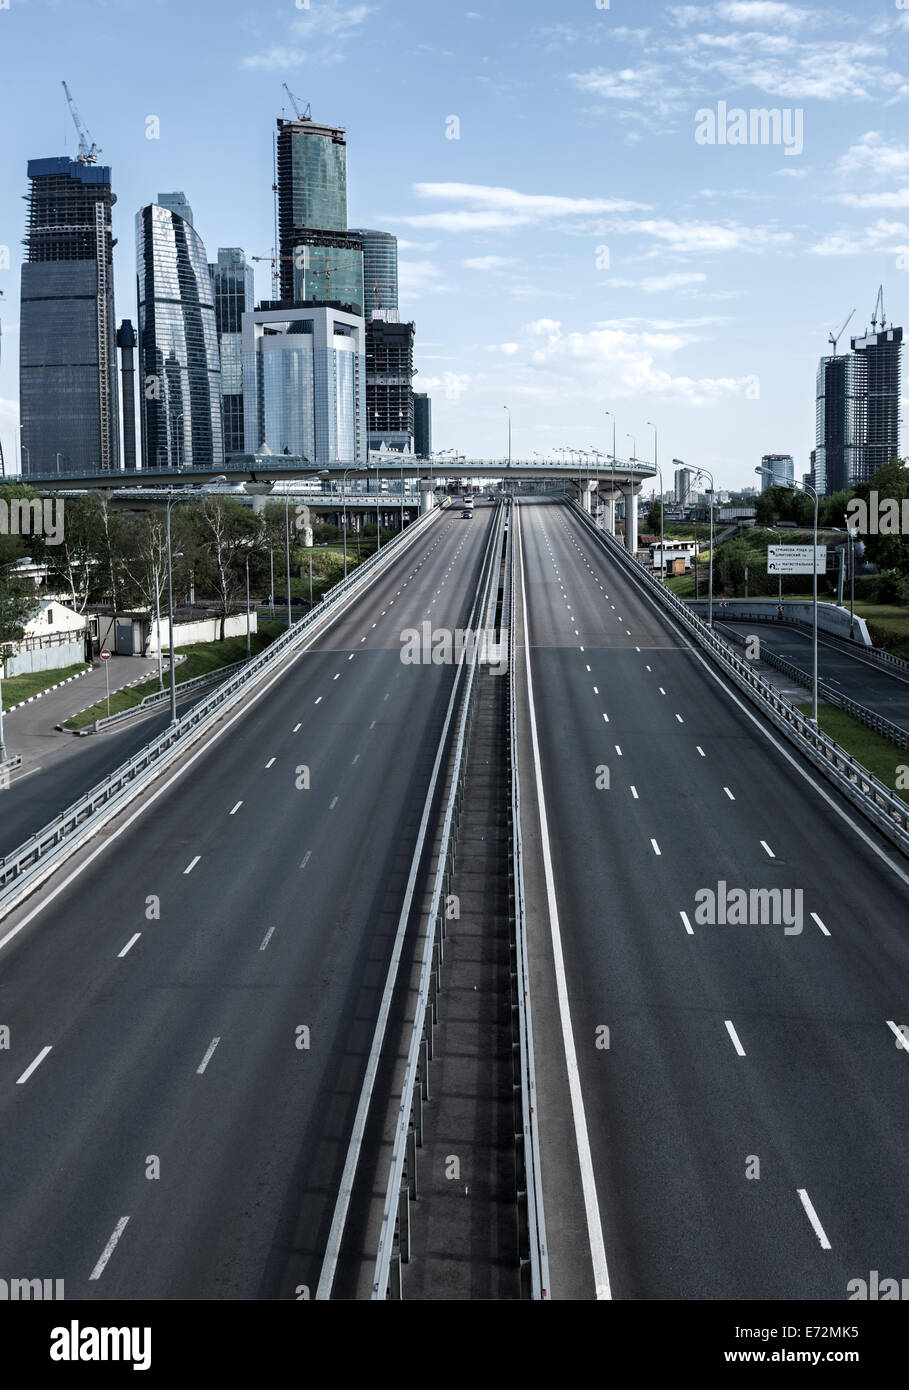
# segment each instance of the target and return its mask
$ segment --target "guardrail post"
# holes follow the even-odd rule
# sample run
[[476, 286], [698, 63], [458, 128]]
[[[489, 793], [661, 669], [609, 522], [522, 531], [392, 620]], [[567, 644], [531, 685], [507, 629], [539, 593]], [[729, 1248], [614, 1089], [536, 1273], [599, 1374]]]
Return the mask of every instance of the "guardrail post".
[[[405, 1191], [415, 1200], [418, 1194], [417, 1173], [416, 1137], [413, 1125], [408, 1129], [406, 1141], [407, 1151], [406, 1173], [407, 1185]], [[408, 1210], [408, 1239], [409, 1237], [409, 1208]]]
[[422, 1098], [427, 1102], [431, 1100], [429, 1085], [429, 1060], [430, 1056], [428, 1039], [424, 1034], [420, 1047], [420, 1060], [419, 1067]]

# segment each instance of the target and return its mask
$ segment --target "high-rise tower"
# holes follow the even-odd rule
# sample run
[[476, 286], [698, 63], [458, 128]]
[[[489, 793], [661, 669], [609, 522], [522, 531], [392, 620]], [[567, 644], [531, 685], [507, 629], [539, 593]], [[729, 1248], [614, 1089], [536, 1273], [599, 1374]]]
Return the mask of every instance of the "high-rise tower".
[[[217, 262], [210, 265], [221, 367], [222, 416], [225, 454], [245, 452], [245, 444], [242, 369], [242, 315], [255, 307], [254, 273], [241, 248], [219, 248]], [[258, 441], [253, 441], [251, 447], [256, 447]]]
[[165, 195], [174, 206], [154, 202], [140, 210], [136, 219], [139, 321], [139, 351], [143, 466], [147, 468], [196, 466], [219, 467], [223, 461], [220, 367], [212, 280], [203, 243], [192, 226], [192, 214], [182, 195]]
[[398, 266], [397, 239], [392, 233], [371, 229], [354, 229], [362, 242], [364, 281], [364, 315], [369, 320], [377, 310], [398, 310]]
[[62, 157], [28, 161], [28, 221], [24, 243], [28, 251], [21, 275], [20, 346], [20, 401], [23, 474], [72, 473], [119, 470], [119, 422], [112, 258], [111, 208], [114, 202], [110, 167]]
[[136, 439], [135, 388], [135, 350], [137, 341], [134, 328], [130, 320], [125, 320], [121, 323], [116, 339], [121, 355], [121, 370], [123, 393], [123, 464], [125, 470], [135, 470], [137, 457]]
[[280, 301], [285, 302], [329, 302], [348, 306], [355, 315], [363, 315], [364, 301], [362, 244], [358, 235], [348, 231], [346, 147], [343, 128], [317, 124], [309, 118], [292, 120], [277, 119], [277, 179]]

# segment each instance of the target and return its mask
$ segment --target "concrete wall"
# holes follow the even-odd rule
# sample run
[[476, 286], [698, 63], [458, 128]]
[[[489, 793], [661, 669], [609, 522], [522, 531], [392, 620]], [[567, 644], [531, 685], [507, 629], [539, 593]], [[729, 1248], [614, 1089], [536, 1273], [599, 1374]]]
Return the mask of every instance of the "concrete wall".
[[44, 671], [57, 670], [69, 666], [85, 662], [85, 645], [81, 638], [74, 641], [28, 651], [21, 652], [5, 659], [3, 675], [7, 677]]
[[[174, 628], [176, 648], [184, 647], [194, 643], [215, 641], [220, 639], [221, 621], [219, 617], [185, 623], [176, 623]], [[225, 623], [225, 637], [245, 636], [247, 619], [244, 612], [229, 616]], [[153, 619], [145, 652], [146, 657], [157, 655], [157, 623]], [[161, 645], [164, 652], [168, 652], [170, 645], [169, 622], [166, 616], [161, 617]], [[252, 610], [250, 627], [252, 633], [257, 632], [257, 612]]]
[[[759, 620], [776, 621], [777, 602], [773, 599], [750, 600], [730, 599], [726, 608], [721, 608], [719, 600], [714, 596], [714, 621], [725, 619], [734, 622]], [[850, 616], [848, 608], [818, 601], [818, 630], [848, 640], [850, 639]], [[813, 606], [811, 602], [783, 599], [784, 616], [809, 625], [813, 624]], [[872, 646], [865, 621], [856, 615], [852, 624], [853, 639], [857, 645]], [[707, 600], [685, 600], [699, 617], [706, 618], [708, 606]]]

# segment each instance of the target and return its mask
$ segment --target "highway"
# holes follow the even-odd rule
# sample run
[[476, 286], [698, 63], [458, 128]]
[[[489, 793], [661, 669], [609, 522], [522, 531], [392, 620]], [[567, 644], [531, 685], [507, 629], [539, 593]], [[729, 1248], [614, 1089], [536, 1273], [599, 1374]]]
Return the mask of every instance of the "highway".
[[[818, 665], [819, 679], [835, 688], [838, 693], [870, 709], [904, 729], [909, 729], [909, 677], [896, 670], [890, 671], [860, 655], [824, 642], [821, 636], [818, 645]], [[782, 624], [731, 623], [724, 624], [744, 635], [755, 633], [760, 637], [762, 647], [782, 657], [810, 676], [812, 672], [812, 633]]]
[[[189, 755], [92, 847], [0, 926], [0, 1021], [11, 1029], [11, 1047], [0, 1051], [0, 1266], [64, 1278], [67, 1299], [290, 1299], [314, 1296], [422, 809], [451, 685], [453, 667], [403, 665], [400, 632], [423, 621], [454, 627], [466, 624], [494, 508], [483, 508], [470, 523], [444, 515], [313, 646], [220, 725], [218, 734]], [[338, 1274], [358, 1272], [360, 1251], [342, 1251]]]
[[[553, 1298], [676, 1299], [846, 1299], [849, 1279], [904, 1269], [909, 1229], [904, 1193], [909, 1126], [909, 1057], [893, 1028], [909, 1021], [906, 866], [723, 682], [564, 506], [518, 506], [526, 626], [518, 625], [519, 665], [529, 660], [532, 693], [524, 692], [522, 768], [524, 836], [543, 1178]], [[729, 888], [801, 890], [802, 932], [776, 925], [701, 925], [695, 895], [724, 881]]]

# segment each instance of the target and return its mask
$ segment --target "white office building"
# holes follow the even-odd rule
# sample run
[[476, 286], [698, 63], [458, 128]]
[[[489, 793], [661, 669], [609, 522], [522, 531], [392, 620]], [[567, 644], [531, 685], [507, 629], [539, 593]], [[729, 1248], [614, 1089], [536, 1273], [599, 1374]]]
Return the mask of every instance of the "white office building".
[[336, 461], [357, 462], [366, 458], [365, 401], [365, 319], [327, 305], [284, 304], [242, 314], [244, 431], [247, 451], [295, 454], [320, 464]]

